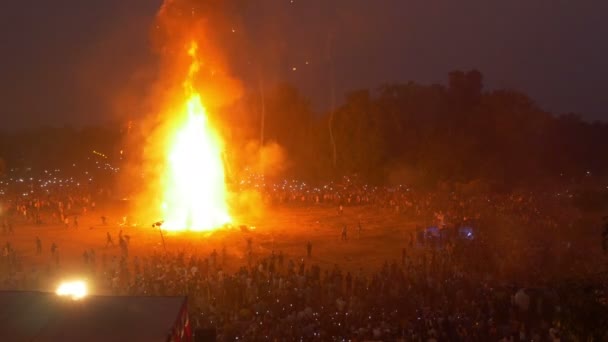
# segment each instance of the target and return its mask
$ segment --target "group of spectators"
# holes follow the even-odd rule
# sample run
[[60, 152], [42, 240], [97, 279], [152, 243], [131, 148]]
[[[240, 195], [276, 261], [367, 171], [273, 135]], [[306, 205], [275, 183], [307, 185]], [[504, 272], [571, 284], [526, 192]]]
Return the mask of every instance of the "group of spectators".
[[[276, 205], [323, 205], [338, 208], [339, 215], [353, 206], [369, 206], [410, 218], [422, 227], [432, 225], [447, 229], [465, 224], [475, 225], [482, 233], [472, 240], [460, 240], [454, 236], [440, 246], [403, 238], [403, 249], [394, 251], [396, 258], [368, 268], [348, 269], [339, 264], [321, 267], [309, 242], [303, 243], [301, 255], [287, 255], [280, 251], [255, 255], [251, 239], [243, 246], [245, 258], [230, 254], [224, 249], [205, 255], [191, 251], [174, 252], [156, 251], [142, 255], [129, 254], [129, 236], [118, 234], [119, 253], [113, 256], [114, 242], [108, 232], [105, 247], [84, 250], [82, 264], [98, 287], [119, 295], [189, 295], [190, 325], [196, 328], [215, 329], [220, 341], [360, 340], [449, 341], [557, 341], [590, 336], [608, 338], [607, 329], [581, 336], [570, 320], [575, 315], [567, 300], [569, 294], [555, 284], [561, 281], [556, 272], [577, 268], [569, 243], [558, 244], [558, 249], [551, 252], [543, 241], [527, 241], [513, 249], [502, 243], [510, 236], [491, 236], [496, 222], [506, 221], [508, 226], [535, 227], [545, 233], [572, 226], [580, 218], [563, 197], [555, 193], [466, 194], [453, 191], [420, 192], [404, 187], [389, 188], [328, 185], [320, 188], [303, 187], [281, 190], [276, 187], [262, 192], [267, 201]], [[95, 208], [95, 202], [90, 195], [64, 194], [9, 202], [2, 220], [8, 225], [18, 221], [31, 223], [64, 222], [65, 217], [83, 215]], [[7, 289], [38, 287], [40, 269], [34, 275], [18, 278], [20, 264], [14, 248], [8, 242], [3, 248], [1, 268], [3, 275], [1, 287]], [[53, 260], [46, 271], [53, 274], [52, 264], [58, 264], [58, 254], [52, 250]], [[556, 264], [554, 257], [564, 261], [554, 271], [548, 264]], [[513, 267], [524, 259], [527, 264]]]
[[13, 221], [18, 220], [24, 223], [33, 224], [43, 224], [47, 223], [56, 224], [71, 224], [75, 217], [86, 214], [91, 210], [95, 210], [96, 203], [92, 198], [91, 194], [80, 191], [63, 191], [51, 194], [46, 194], [22, 196], [17, 196], [11, 197], [9, 201], [3, 201], [4, 221], [7, 224]]
[[445, 223], [459, 224], [463, 221], [472, 221], [500, 215], [515, 216], [525, 224], [541, 224], [545, 226], [555, 227], [558, 223], [568, 225], [580, 218], [579, 213], [571, 208], [573, 190], [561, 189], [554, 189], [543, 191], [528, 191], [497, 193], [488, 191], [462, 190], [457, 188], [429, 191], [416, 190], [406, 186], [380, 187], [360, 185], [348, 181], [338, 184], [331, 184], [317, 187], [295, 182], [271, 186], [259, 187], [267, 203], [282, 205], [330, 205], [338, 207], [361, 206], [369, 206], [405, 215], [409, 218], [430, 225]]
[[334, 340], [478, 341], [559, 341], [561, 337], [570, 333], [563, 325], [563, 296], [569, 296], [545, 284], [535, 287], [527, 287], [523, 284], [502, 282], [491, 274], [491, 266], [478, 259], [475, 245], [460, 246], [457, 242], [453, 248], [442, 250], [424, 248], [411, 250], [400, 260], [386, 261], [375, 269], [346, 270], [338, 265], [323, 269], [310, 257], [288, 256], [280, 252], [258, 257], [254, 263], [235, 268], [240, 262], [224, 252], [207, 255], [181, 253], [158, 253], [142, 258], [114, 258], [111, 263], [101, 266], [100, 279], [117, 295], [188, 295], [191, 323], [194, 328], [216, 329], [220, 341], [245, 340], [249, 341], [268, 340], [272, 341], [305, 340], [321, 341]]

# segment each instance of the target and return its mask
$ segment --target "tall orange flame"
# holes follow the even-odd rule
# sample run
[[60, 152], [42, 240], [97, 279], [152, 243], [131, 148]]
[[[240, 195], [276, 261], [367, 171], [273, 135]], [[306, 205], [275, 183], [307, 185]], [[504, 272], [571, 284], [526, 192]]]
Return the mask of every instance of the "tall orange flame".
[[193, 80], [200, 68], [200, 62], [198, 58], [198, 45], [193, 41], [187, 51], [192, 60], [189, 68], [187, 77], [183, 84], [185, 100], [176, 114], [178, 120], [175, 132], [171, 135], [166, 153], [166, 166], [163, 178], [163, 198], [162, 209], [165, 221], [162, 228], [168, 230], [183, 230], [206, 231], [215, 229], [231, 221], [228, 208], [223, 159], [223, 145], [220, 137], [210, 124], [200, 96], [194, 86]]

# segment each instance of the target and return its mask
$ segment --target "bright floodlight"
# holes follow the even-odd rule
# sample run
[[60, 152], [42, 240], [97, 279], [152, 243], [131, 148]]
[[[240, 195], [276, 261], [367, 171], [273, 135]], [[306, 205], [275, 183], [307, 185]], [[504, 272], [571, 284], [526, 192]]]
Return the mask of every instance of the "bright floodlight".
[[72, 281], [70, 282], [65, 282], [61, 284], [56, 290], [56, 294], [60, 296], [69, 296], [75, 300], [80, 299], [86, 296], [87, 292], [86, 283], [83, 281]]

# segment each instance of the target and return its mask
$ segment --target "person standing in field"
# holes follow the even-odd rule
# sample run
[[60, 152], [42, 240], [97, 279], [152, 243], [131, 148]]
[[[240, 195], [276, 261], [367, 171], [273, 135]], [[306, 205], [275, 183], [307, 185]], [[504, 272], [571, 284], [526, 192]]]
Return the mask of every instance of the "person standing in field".
[[42, 252], [42, 245], [41, 240], [37, 235], [36, 240], [36, 252], [39, 256]]
[[111, 236], [109, 232], [107, 232], [106, 239], [106, 247], [108, 247], [110, 245], [114, 246], [114, 244]]

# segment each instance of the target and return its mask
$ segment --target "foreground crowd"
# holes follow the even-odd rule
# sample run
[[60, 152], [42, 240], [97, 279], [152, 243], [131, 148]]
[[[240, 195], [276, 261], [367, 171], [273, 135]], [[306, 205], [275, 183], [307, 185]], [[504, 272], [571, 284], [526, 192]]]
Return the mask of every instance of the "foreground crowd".
[[[553, 238], [530, 241], [533, 232], [525, 234], [526, 241], [502, 234], [491, 236], [490, 232], [500, 230], [495, 222], [509, 220], [507, 226], [535, 226], [538, 234], [557, 234], [561, 228], [570, 226], [580, 218], [555, 194], [466, 195], [453, 192], [415, 193], [406, 188], [388, 189], [352, 189], [328, 190], [312, 194], [302, 190], [276, 191], [266, 193], [267, 200], [281, 204], [292, 202], [308, 205], [323, 204], [334, 206], [341, 213], [350, 206], [365, 205], [405, 214], [427, 224], [449, 227], [472, 222], [485, 228], [473, 239], [459, 239], [456, 233], [440, 244], [431, 243], [413, 234], [403, 242], [403, 249], [394, 253], [400, 260], [388, 260], [373, 269], [346, 269], [340, 265], [320, 267], [309, 243], [306, 247], [308, 256], [284, 255], [280, 250], [266, 255], [253, 252], [251, 239], [240, 255], [221, 250], [205, 255], [188, 252], [175, 253], [155, 252], [142, 257], [129, 253], [130, 237], [121, 233], [114, 237], [108, 232], [104, 246], [97, 250], [85, 250], [82, 256], [83, 264], [99, 287], [118, 295], [189, 295], [190, 324], [195, 328], [216, 329], [219, 340], [274, 341], [308, 340], [313, 341], [373, 340], [394, 341], [556, 341], [587, 337], [608, 338], [606, 326], [598, 331], [577, 330], [571, 320], [579, 314], [571, 289], [556, 285], [561, 281], [554, 274], [581, 268], [574, 248], [567, 241], [552, 245]], [[64, 221], [63, 214], [69, 211], [71, 216], [96, 210], [90, 196], [67, 195], [63, 198], [32, 200], [13, 204], [5, 232], [9, 237], [16, 233], [11, 221], [26, 220], [30, 223]], [[37, 288], [41, 273], [52, 273], [60, 266], [58, 247], [51, 243], [52, 260], [45, 268], [23, 277], [17, 250], [8, 242], [4, 247], [0, 267], [3, 289]], [[36, 238], [36, 254], [42, 253], [41, 242]], [[120, 246], [120, 253], [107, 256], [114, 248]], [[523, 263], [517, 272], [508, 268]], [[78, 226], [75, 218], [65, 225]]]
[[413, 250], [398, 261], [386, 262], [375, 271], [345, 270], [338, 265], [323, 270], [308, 258], [292, 259], [275, 252], [234, 272], [224, 271], [224, 265], [232, 259], [221, 252], [204, 257], [184, 254], [157, 254], [146, 258], [121, 261], [105, 268], [105, 282], [117, 294], [142, 295], [189, 295], [192, 326], [217, 329], [219, 340], [274, 341], [307, 340], [316, 341], [341, 340], [471, 341], [560, 341], [564, 335], [569, 338], [572, 332], [562, 325], [570, 313], [564, 298], [569, 295], [549, 286], [524, 288], [512, 283], [502, 283], [493, 278], [483, 261], [475, 260], [475, 246], [458, 242], [442, 252], [426, 248]]

